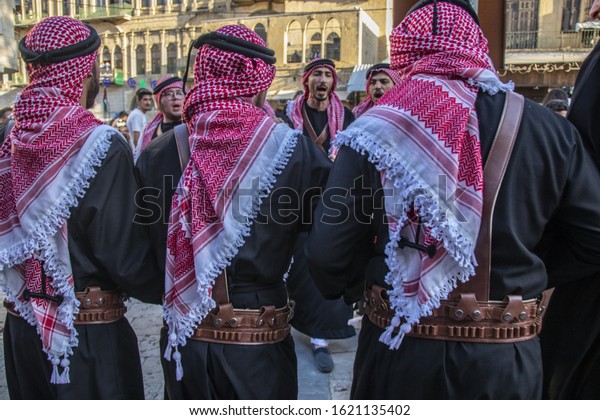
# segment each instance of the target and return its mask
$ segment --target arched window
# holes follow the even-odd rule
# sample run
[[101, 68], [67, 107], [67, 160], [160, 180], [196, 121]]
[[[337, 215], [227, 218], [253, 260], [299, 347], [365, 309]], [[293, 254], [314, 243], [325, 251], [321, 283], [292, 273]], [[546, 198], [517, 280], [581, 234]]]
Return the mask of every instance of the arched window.
[[106, 46], [103, 47], [102, 56], [102, 63], [111, 63], [111, 57], [109, 48]]
[[340, 61], [340, 48], [341, 44], [339, 34], [333, 32], [328, 35], [325, 48], [326, 48], [326, 58], [333, 60]]
[[255, 32], [262, 38], [265, 43], [267, 43], [267, 33], [264, 25], [260, 23], [258, 23], [254, 28], [254, 32]]
[[123, 70], [123, 60], [122, 51], [120, 47], [116, 45], [114, 52], [114, 59], [115, 61], [114, 68], [121, 70]]
[[302, 62], [302, 50], [303, 46], [302, 37], [302, 29], [300, 23], [296, 21], [292, 21], [289, 25], [286, 34], [287, 39], [286, 48], [286, 55], [288, 63], [297, 63]]
[[175, 43], [170, 43], [167, 48], [167, 73], [174, 74], [177, 72], [177, 48]]
[[341, 32], [341, 28], [339, 22], [335, 19], [331, 19], [326, 23], [325, 36], [325, 58], [338, 61], [341, 59], [341, 40], [340, 36]]
[[306, 60], [309, 61], [315, 58], [322, 58], [322, 37], [321, 28], [317, 20], [311, 20], [308, 24], [306, 30], [306, 37], [307, 41], [306, 52]]
[[138, 45], [136, 49], [136, 71], [137, 75], [144, 75], [146, 72], [146, 58], [145, 45]]
[[160, 45], [156, 44], [154, 44], [151, 49], [151, 73], [154, 74], [160, 74], [161, 72], [161, 49]]

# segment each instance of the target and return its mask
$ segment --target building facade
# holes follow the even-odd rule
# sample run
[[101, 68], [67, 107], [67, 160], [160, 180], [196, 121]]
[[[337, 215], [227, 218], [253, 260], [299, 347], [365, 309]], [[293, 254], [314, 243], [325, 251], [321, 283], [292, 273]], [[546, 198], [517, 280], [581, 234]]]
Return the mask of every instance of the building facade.
[[594, 0], [506, 0], [506, 13], [505, 66], [499, 72], [503, 80], [513, 80], [519, 91], [531, 98], [541, 100], [550, 88], [564, 88], [568, 90], [573, 86], [581, 64], [600, 37], [600, 29], [597, 23], [589, 21], [588, 12]]
[[5, 0], [0, 3], [0, 85], [0, 89], [7, 89], [10, 87], [8, 75], [15, 73], [19, 70], [17, 62], [17, 46], [15, 38], [15, 34], [12, 15], [14, 8], [14, 0]]
[[[151, 88], [162, 75], [169, 73], [182, 75], [185, 70], [190, 44], [200, 35], [227, 24], [241, 24], [256, 31], [276, 53], [277, 76], [269, 95], [270, 99], [283, 101], [290, 98], [296, 90], [301, 89], [302, 68], [314, 57], [331, 58], [336, 64], [340, 77], [339, 89], [342, 95], [349, 78], [356, 65], [378, 63], [386, 58], [388, 49], [387, 41], [391, 28], [391, 0], [370, 0], [356, 1], [336, 0], [308, 1], [288, 0], [50, 0], [16, 0], [14, 12], [15, 38], [19, 41], [36, 22], [47, 16], [68, 15], [94, 26], [103, 40], [99, 53], [102, 77], [106, 86], [105, 109], [106, 117], [123, 109], [129, 109], [133, 93], [138, 86]], [[24, 65], [21, 61], [19, 72], [11, 78], [12, 86], [25, 86], [27, 82]]]
[[[18, 89], [27, 84], [24, 62], [16, 59], [16, 44], [36, 22], [47, 16], [69, 15], [94, 26], [103, 39], [100, 51], [101, 74], [106, 87], [103, 100], [105, 117], [130, 108], [133, 94], [137, 87], [151, 87], [165, 73], [184, 74], [190, 43], [200, 35], [227, 24], [241, 24], [256, 31], [277, 54], [277, 76], [268, 95], [270, 100], [286, 101], [300, 88], [303, 66], [314, 57], [330, 58], [335, 61], [340, 78], [338, 93], [352, 105], [359, 99], [353, 91], [361, 88], [362, 78], [356, 72], [388, 58], [388, 39], [393, 26], [393, 8], [405, 0], [99, 0], [9, 0], [0, 4], [3, 8], [0, 29], [0, 41], [4, 38], [9, 51], [0, 53], [0, 73], [4, 72], [0, 89]], [[598, 39], [600, 29], [586, 17], [593, 0], [485, 0], [485, 2], [502, 2], [505, 6], [505, 44], [504, 65], [498, 71], [504, 80], [513, 80], [521, 92], [532, 98], [542, 97], [549, 87], [572, 87], [581, 63]], [[354, 72], [355, 83], [348, 84]]]

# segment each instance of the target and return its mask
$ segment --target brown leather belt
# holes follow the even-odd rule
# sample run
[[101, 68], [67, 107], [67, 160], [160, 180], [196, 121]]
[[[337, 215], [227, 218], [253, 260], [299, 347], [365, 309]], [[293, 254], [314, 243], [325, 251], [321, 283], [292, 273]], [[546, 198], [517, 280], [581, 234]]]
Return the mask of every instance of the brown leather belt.
[[[75, 325], [102, 324], [110, 323], [118, 320], [124, 317], [126, 310], [124, 303], [125, 299], [124, 293], [117, 291], [103, 291], [98, 287], [89, 287], [83, 292], [76, 292], [75, 294], [80, 303], [79, 312], [76, 316], [75, 321]], [[14, 303], [4, 300], [3, 304], [9, 314], [19, 317], [20, 316], [16, 310]]]
[[[477, 301], [474, 294], [462, 294], [458, 301], [441, 301], [440, 307], [434, 310], [431, 316], [421, 318], [419, 324], [413, 326], [411, 332], [406, 336], [428, 339], [484, 343], [500, 343], [524, 341], [533, 338], [541, 331], [543, 314], [546, 309], [548, 294], [543, 293], [541, 298], [523, 301], [521, 296], [509, 295], [505, 301]], [[374, 285], [365, 292], [365, 313], [371, 322], [383, 329], [388, 327], [394, 314], [384, 288]]]
[[231, 303], [220, 305], [217, 310], [210, 312], [202, 321], [191, 338], [200, 341], [227, 344], [237, 344], [246, 345], [276, 343], [285, 339], [290, 334], [290, 327], [289, 322], [293, 316], [294, 301], [290, 301], [285, 307], [277, 309], [273, 306], [267, 306], [257, 310], [244, 310], [234, 309]]

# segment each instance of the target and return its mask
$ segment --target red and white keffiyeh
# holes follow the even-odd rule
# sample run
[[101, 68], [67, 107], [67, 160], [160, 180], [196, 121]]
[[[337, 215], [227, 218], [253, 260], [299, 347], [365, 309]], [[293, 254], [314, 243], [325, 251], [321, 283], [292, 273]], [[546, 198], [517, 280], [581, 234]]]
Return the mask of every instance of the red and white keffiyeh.
[[[96, 52], [89, 55], [50, 65], [31, 64], [28, 69], [30, 85], [24, 89], [14, 107], [15, 125], [0, 151], [0, 288], [23, 318], [36, 327], [42, 341], [43, 348], [53, 366], [52, 383], [69, 383], [69, 356], [78, 342], [73, 322], [79, 304], [74, 293], [74, 283], [68, 248], [67, 223], [71, 208], [77, 206], [78, 199], [84, 195], [90, 180], [96, 173], [95, 167], [100, 165], [110, 145], [110, 137], [115, 130], [108, 129], [78, 102], [82, 92], [82, 81], [91, 74], [96, 58]], [[25, 40], [27, 49], [39, 52], [55, 49], [82, 41], [90, 36], [90, 31], [84, 24], [69, 17], [52, 17], [43, 20], [32, 28]], [[23, 299], [24, 289], [63, 299], [60, 304], [44, 298]], [[63, 369], [59, 375], [59, 364]]]
[[[383, 187], [394, 194], [384, 197], [390, 237], [386, 250], [389, 272], [385, 280], [393, 287], [389, 294], [395, 313], [391, 326], [383, 333], [381, 340], [392, 348], [398, 348], [404, 336], [420, 318], [431, 314], [457, 285], [458, 281], [465, 282], [473, 275], [476, 264], [474, 250], [481, 222], [483, 191], [482, 161], [475, 103], [478, 87], [493, 94], [501, 90], [512, 90], [512, 84], [503, 85], [497, 77], [488, 55], [487, 41], [476, 23], [465, 10], [448, 2], [437, 2], [437, 35], [432, 35], [433, 5], [422, 7], [407, 16], [391, 33], [391, 63], [403, 79], [345, 131], [338, 134], [337, 144], [349, 146], [362, 153], [366, 153], [382, 174]], [[409, 248], [399, 249], [398, 244], [400, 237], [416, 242], [417, 221], [420, 216], [425, 236], [418, 241], [423, 245], [435, 245], [438, 251], [433, 258]], [[399, 327], [399, 333], [394, 336], [394, 330]]]
[[394, 70], [387, 68], [379, 68], [373, 71], [372, 71], [367, 80], [365, 89], [367, 93], [367, 97], [357, 105], [352, 111], [353, 115], [357, 118], [375, 105], [371, 98], [369, 94], [369, 90], [371, 82], [372, 77], [382, 72], [389, 76], [392, 81], [396, 86], [400, 81], [398, 74]]
[[[270, 86], [275, 74], [275, 67], [259, 59], [203, 45], [196, 58], [194, 72], [195, 85], [188, 94], [184, 106], [184, 120], [190, 130], [191, 158], [182, 176], [173, 199], [168, 233], [165, 286], [165, 319], [169, 328], [169, 345], [164, 356], [170, 361], [172, 356], [177, 364], [177, 378], [181, 379], [183, 371], [177, 346], [184, 345], [199, 323], [215, 305], [210, 293], [215, 279], [227, 266], [244, 242], [263, 197], [267, 196], [275, 181], [275, 177], [285, 166], [296, 144], [298, 132], [292, 130], [285, 124], [278, 124], [262, 110], [252, 105], [252, 97]], [[257, 34], [241, 25], [230, 25], [216, 31], [264, 46], [264, 42]]]
[[[337, 73], [334, 67], [327, 64], [323, 64], [311, 68], [303, 74], [302, 81], [304, 89], [304, 93], [288, 104], [287, 112], [294, 128], [302, 131], [304, 127], [304, 119], [302, 113], [302, 108], [309, 96], [308, 79], [311, 73], [318, 68], [325, 67], [331, 71], [333, 76], [333, 83], [329, 97], [329, 103], [327, 109], [328, 124], [330, 137], [330, 141], [333, 141], [337, 132], [343, 129], [344, 123], [344, 107], [339, 97], [335, 92], [338, 81]], [[335, 149], [332, 147], [328, 154], [335, 156]], [[319, 57], [310, 61], [313, 62], [321, 60]]]
[[[163, 113], [159, 110], [155, 116], [144, 128], [140, 136], [141, 141], [137, 142], [140, 144], [135, 151], [134, 161], [137, 161], [137, 159], [141, 153], [148, 145], [152, 139], [152, 137], [156, 130], [162, 122], [164, 118]], [[156, 106], [158, 109], [160, 106], [160, 101], [161, 93], [172, 88], [183, 88], [183, 82], [179, 80], [165, 86], [161, 91], [153, 95]], [[157, 83], [157, 86], [175, 76], [168, 74], [160, 79]]]

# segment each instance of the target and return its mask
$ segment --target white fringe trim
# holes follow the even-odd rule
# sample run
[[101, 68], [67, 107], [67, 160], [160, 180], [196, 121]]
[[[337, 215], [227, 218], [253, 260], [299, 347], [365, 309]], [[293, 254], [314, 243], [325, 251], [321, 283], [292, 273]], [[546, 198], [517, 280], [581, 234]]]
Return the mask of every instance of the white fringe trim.
[[172, 356], [176, 363], [176, 375], [178, 381], [183, 377], [183, 369], [181, 365], [181, 356], [178, 350], [178, 346], [184, 346], [187, 340], [194, 332], [198, 325], [216, 305], [215, 301], [208, 295], [208, 289], [214, 285], [215, 280], [224, 269], [229, 266], [232, 260], [237, 255], [239, 248], [245, 244], [245, 237], [249, 236], [251, 227], [259, 211], [263, 199], [269, 195], [276, 181], [276, 176], [282, 173], [289, 161], [301, 133], [297, 130], [290, 130], [282, 142], [285, 144], [274, 158], [275, 165], [270, 173], [266, 172], [260, 177], [259, 192], [254, 199], [250, 212], [241, 216], [247, 218], [247, 223], [239, 225], [238, 229], [234, 232], [232, 240], [224, 244], [219, 256], [216, 260], [210, 263], [209, 268], [197, 277], [197, 292], [202, 301], [183, 317], [179, 317], [164, 304], [164, 318], [169, 327], [169, 343], [164, 354], [165, 359], [170, 361]]
[[[66, 348], [60, 349], [43, 348], [54, 368], [50, 383], [69, 383], [68, 357], [73, 354], [73, 348], [78, 345], [77, 333], [74, 327], [75, 316], [79, 311], [79, 302], [76, 298], [73, 286], [68, 282], [72, 274], [57, 262], [57, 250], [51, 240], [55, 235], [60, 234], [60, 228], [71, 215], [71, 208], [76, 207], [90, 186], [90, 182], [97, 174], [96, 167], [100, 166], [106, 156], [111, 144], [112, 130], [108, 130], [95, 139], [90, 138], [86, 141], [95, 141], [92, 148], [74, 173], [70, 182], [63, 188], [63, 192], [57, 200], [56, 205], [48, 209], [45, 214], [40, 216], [39, 221], [25, 239], [9, 248], [0, 251], [0, 270], [20, 264], [35, 256], [43, 262], [45, 271], [52, 280], [52, 286], [59, 296], [63, 296], [64, 300], [56, 311], [60, 321], [70, 330], [70, 337]], [[19, 290], [9, 290], [4, 284], [0, 284], [0, 290], [6, 295], [8, 300], [14, 303], [17, 311], [29, 324], [36, 327], [37, 333], [41, 336], [41, 329], [36, 320], [31, 305], [22, 303], [18, 298]], [[58, 371], [59, 363], [64, 369], [63, 373], [59, 376]]]
[[[451, 291], [455, 289], [458, 281], [465, 283], [475, 272], [474, 243], [460, 233], [455, 222], [448, 220], [435, 196], [425, 198], [422, 194], [425, 186], [416, 178], [396, 159], [373, 139], [358, 128], [351, 128], [336, 135], [335, 143], [337, 147], [345, 145], [363, 155], [367, 154], [370, 162], [374, 164], [378, 171], [383, 171], [387, 179], [393, 182], [394, 194], [400, 194], [403, 198], [401, 213], [392, 215], [398, 219], [395, 230], [390, 224], [389, 234], [390, 239], [385, 249], [389, 271], [384, 281], [393, 287], [389, 293], [391, 306], [396, 311], [391, 325], [379, 339], [393, 349], [399, 348], [405, 334], [410, 331], [411, 325], [417, 324], [420, 318], [431, 315], [433, 309], [440, 306], [440, 300], [446, 299]], [[430, 233], [436, 240], [442, 241], [447, 253], [458, 265], [457, 272], [449, 275], [443, 283], [438, 285], [441, 290], [424, 304], [420, 305], [416, 300], [407, 300], [403, 291], [404, 272], [397, 255], [399, 251], [398, 244], [400, 237], [400, 230], [408, 220], [407, 213], [413, 208], [418, 211]], [[418, 190], [421, 194], [418, 201], [410, 194]], [[395, 328], [399, 328], [399, 332], [395, 337], [393, 333]]]

